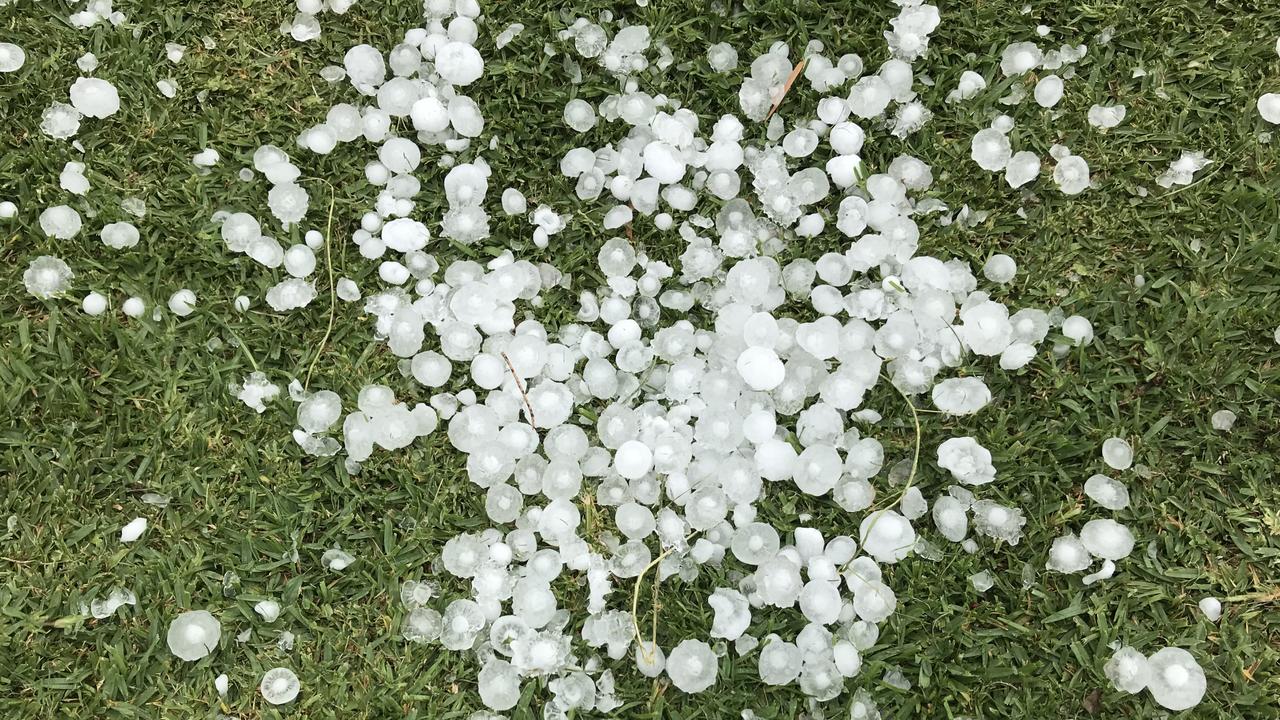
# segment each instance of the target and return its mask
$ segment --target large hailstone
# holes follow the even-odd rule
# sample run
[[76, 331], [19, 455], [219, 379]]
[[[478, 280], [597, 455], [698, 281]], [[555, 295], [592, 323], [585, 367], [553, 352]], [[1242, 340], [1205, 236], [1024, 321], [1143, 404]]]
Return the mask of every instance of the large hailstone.
[[986, 128], [976, 133], [971, 142], [971, 158], [983, 169], [993, 172], [1004, 170], [1012, 155], [1010, 142], [1006, 134], [993, 128]]
[[479, 52], [471, 45], [463, 42], [451, 41], [437, 49], [435, 59], [436, 72], [450, 85], [459, 86], [469, 85], [482, 75], [484, 67], [484, 62]]
[[1088, 188], [1090, 183], [1090, 170], [1087, 162], [1081, 157], [1077, 155], [1069, 155], [1059, 160], [1055, 168], [1053, 175], [1055, 182], [1063, 193], [1067, 195], [1073, 195], [1078, 194]]
[[520, 697], [520, 678], [512, 664], [500, 658], [494, 658], [487, 661], [478, 674], [478, 688], [482, 702], [491, 709], [497, 711], [505, 711], [513, 708]]
[[23, 275], [24, 285], [30, 294], [40, 299], [49, 299], [66, 291], [74, 274], [66, 263], [57, 257], [49, 256], [39, 256], [32, 261]]
[[990, 391], [981, 378], [967, 377], [965, 378], [951, 378], [944, 380], [933, 387], [931, 394], [934, 405], [945, 414], [958, 416], [974, 414], [987, 405], [992, 399]]
[[1129, 494], [1125, 485], [1117, 480], [1101, 474], [1096, 474], [1087, 479], [1084, 486], [1084, 491], [1090, 498], [1103, 507], [1112, 510], [1121, 510], [1129, 505]]
[[72, 238], [80, 232], [82, 225], [82, 218], [76, 210], [66, 205], [57, 205], [46, 209], [39, 215], [39, 224], [42, 230], [47, 236], [63, 240]]
[[1117, 650], [1104, 666], [1104, 673], [1116, 689], [1131, 694], [1136, 694], [1146, 688], [1152, 677], [1152, 672], [1148, 660], [1141, 652], [1130, 646], [1123, 646]]
[[289, 703], [296, 698], [300, 690], [300, 681], [292, 670], [282, 667], [276, 667], [264, 673], [259, 688], [264, 700], [270, 704], [277, 705]]
[[879, 562], [893, 564], [903, 559], [910, 554], [916, 543], [916, 534], [910, 522], [903, 516], [892, 510], [883, 510], [866, 515], [860, 526], [860, 537], [863, 550]]
[[705, 690], [715, 683], [718, 672], [718, 664], [716, 656], [708, 644], [699, 640], [687, 639], [673, 648], [666, 661], [666, 671], [675, 686], [687, 693], [697, 693]]
[[25, 51], [19, 46], [14, 43], [0, 43], [0, 73], [8, 73], [15, 72], [23, 66], [26, 58]]
[[208, 655], [217, 645], [221, 636], [221, 624], [209, 611], [199, 610], [186, 612], [179, 615], [172, 621], [168, 629], [167, 642], [172, 654], [186, 661], [195, 661]]
[[1094, 519], [1085, 524], [1080, 533], [1081, 540], [1088, 551], [1096, 557], [1114, 561], [1125, 558], [1131, 553], [1135, 543], [1134, 535], [1126, 526], [1109, 519]]
[[101, 79], [81, 77], [77, 79], [70, 89], [70, 98], [72, 106], [84, 116], [99, 118], [106, 118], [116, 113], [120, 108], [120, 100], [116, 87], [109, 82]]
[[1177, 711], [1190, 708], [1199, 703], [1205, 693], [1207, 684], [1204, 672], [1191, 654], [1184, 649], [1169, 647], [1156, 652], [1148, 658], [1151, 674], [1147, 687], [1158, 704], [1168, 709]]
[[960, 314], [962, 323], [957, 330], [962, 340], [975, 354], [985, 356], [996, 356], [1001, 354], [1012, 341], [1013, 329], [1009, 319], [1008, 309], [1003, 304], [987, 301], [965, 307]]
[[963, 483], [971, 485], [980, 485], [992, 482], [995, 478], [996, 472], [990, 451], [984, 448], [971, 436], [947, 439], [938, 448], [938, 465], [951, 472], [953, 477]]

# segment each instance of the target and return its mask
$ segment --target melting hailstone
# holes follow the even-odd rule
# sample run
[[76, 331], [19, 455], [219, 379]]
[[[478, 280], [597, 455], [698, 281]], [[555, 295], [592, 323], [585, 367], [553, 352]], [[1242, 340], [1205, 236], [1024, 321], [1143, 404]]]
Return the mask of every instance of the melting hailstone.
[[147, 519], [138, 517], [128, 523], [121, 528], [120, 535], [121, 542], [126, 543], [131, 543], [139, 539], [147, 527]]
[[673, 648], [666, 661], [666, 671], [675, 686], [687, 693], [699, 693], [715, 684], [718, 672], [718, 661], [710, 646], [706, 643], [698, 640], [686, 639]]
[[23, 275], [23, 281], [28, 293], [39, 299], [49, 299], [61, 294], [69, 288], [70, 281], [74, 274], [66, 263], [60, 259], [52, 256], [40, 256], [32, 261]]
[[1081, 530], [1080, 537], [1085, 547], [1093, 556], [1114, 561], [1125, 558], [1131, 553], [1135, 543], [1134, 537], [1130, 530], [1124, 525], [1109, 519], [1094, 519], [1085, 524]]
[[1112, 510], [1121, 510], [1129, 506], [1129, 494], [1125, 485], [1105, 475], [1095, 474], [1086, 481], [1084, 487], [1085, 493], [1102, 507]]
[[1202, 669], [1191, 654], [1184, 649], [1169, 647], [1158, 651], [1149, 657], [1150, 675], [1147, 687], [1158, 704], [1170, 710], [1178, 711], [1190, 708], [1198, 704], [1205, 693], [1207, 686], [1206, 678]]
[[1152, 670], [1146, 656], [1131, 646], [1123, 646], [1117, 650], [1104, 666], [1104, 673], [1115, 689], [1132, 694], [1136, 694], [1146, 688], [1152, 677]]
[[1105, 463], [1114, 470], [1127, 470], [1133, 463], [1133, 450], [1130, 444], [1122, 438], [1112, 437], [1103, 442], [1102, 449], [1102, 456]]
[[290, 669], [283, 667], [276, 667], [264, 673], [259, 688], [264, 700], [270, 704], [277, 705], [289, 703], [296, 698], [300, 690], [300, 683], [296, 674]]

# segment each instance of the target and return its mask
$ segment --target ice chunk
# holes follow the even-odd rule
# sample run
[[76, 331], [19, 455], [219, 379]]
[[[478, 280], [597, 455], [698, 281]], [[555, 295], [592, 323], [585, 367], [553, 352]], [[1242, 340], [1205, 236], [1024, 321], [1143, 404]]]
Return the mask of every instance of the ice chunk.
[[1102, 449], [1102, 456], [1105, 463], [1110, 467], [1117, 470], [1126, 470], [1133, 464], [1133, 451], [1131, 445], [1122, 438], [1112, 437], [1103, 442]]
[[290, 669], [283, 667], [276, 667], [265, 672], [259, 685], [259, 689], [265, 701], [270, 704], [277, 705], [289, 703], [296, 698], [300, 690], [300, 682], [296, 674]]
[[67, 205], [58, 205], [47, 208], [39, 215], [39, 225], [46, 236], [64, 240], [72, 238], [80, 232], [82, 225], [81, 217], [77, 211]]
[[264, 600], [255, 604], [254, 609], [263, 619], [266, 623], [273, 623], [279, 616], [281, 611], [281, 607], [279, 603], [273, 600]]
[[1157, 185], [1167, 188], [1177, 185], [1188, 185], [1192, 182], [1194, 173], [1202, 169], [1212, 162], [1201, 152], [1190, 152], [1184, 151], [1180, 157], [1172, 162], [1167, 170], [1157, 177], [1156, 181]]
[[1121, 646], [1104, 665], [1104, 673], [1116, 689], [1131, 694], [1136, 694], [1147, 687], [1152, 678], [1152, 670], [1147, 658], [1133, 647], [1127, 646]]
[[19, 46], [12, 43], [4, 42], [0, 44], [0, 73], [10, 73], [15, 72], [21, 68], [25, 63], [26, 57], [25, 51]]
[[100, 232], [100, 239], [107, 246], [118, 250], [137, 246], [141, 235], [135, 225], [128, 222], [116, 222], [105, 225]]
[[1050, 74], [1041, 78], [1037, 83], [1033, 93], [1036, 102], [1042, 107], [1051, 108], [1058, 104], [1064, 94], [1064, 82], [1058, 75]]
[[147, 519], [138, 517], [128, 523], [121, 528], [120, 535], [121, 542], [126, 543], [131, 543], [139, 539], [147, 527]]
[[216, 647], [221, 636], [221, 624], [212, 614], [204, 610], [182, 612], [171, 623], [168, 630], [167, 643], [172, 653], [183, 660], [192, 661], [205, 657]]
[[260, 414], [266, 411], [265, 403], [273, 400], [280, 392], [279, 386], [271, 382], [264, 372], [254, 371], [245, 377], [237, 390], [237, 398]]
[[717, 588], [708, 599], [708, 603], [714, 611], [715, 615], [710, 633], [711, 637], [735, 640], [745, 632], [751, 621], [751, 611], [746, 597], [736, 590], [725, 588]]
[[1127, 557], [1132, 551], [1135, 541], [1131, 532], [1126, 526], [1109, 519], [1094, 519], [1085, 524], [1080, 533], [1081, 540], [1088, 551], [1096, 557], [1115, 561]]
[[1074, 533], [1068, 533], [1055, 539], [1051, 546], [1046, 568], [1053, 571], [1066, 574], [1081, 572], [1088, 568], [1092, 561], [1087, 549]]
[[707, 689], [715, 683], [718, 672], [718, 661], [710, 646], [706, 643], [698, 640], [686, 639], [673, 648], [666, 661], [666, 671], [675, 686], [687, 693], [697, 693]]
[[1217, 597], [1205, 597], [1198, 602], [1198, 607], [1200, 610], [1210, 622], [1217, 622], [1222, 614], [1222, 603]]
[[1191, 654], [1184, 649], [1168, 647], [1158, 651], [1148, 658], [1151, 673], [1147, 687], [1158, 704], [1170, 710], [1178, 711], [1190, 708], [1198, 704], [1205, 693], [1207, 684], [1204, 672]]
[[1095, 474], [1088, 479], [1084, 486], [1085, 493], [1102, 507], [1112, 510], [1120, 510], [1126, 508], [1129, 503], [1129, 494], [1125, 485], [1105, 475]]
[[82, 309], [87, 315], [96, 316], [103, 314], [108, 308], [108, 298], [95, 291], [87, 294], [82, 301]]
[[499, 658], [493, 658], [485, 663], [478, 675], [478, 688], [482, 702], [491, 709], [498, 711], [505, 711], [513, 708], [520, 697], [520, 678], [512, 664]]
[[113, 616], [118, 609], [124, 605], [137, 605], [137, 597], [133, 592], [127, 589], [116, 588], [109, 593], [106, 599], [94, 599], [90, 604], [90, 612], [95, 619], [103, 619]]
[[1260, 116], [1267, 122], [1273, 124], [1280, 124], [1280, 93], [1266, 93], [1259, 97], [1256, 104], [1257, 110]]
[[39, 256], [29, 264], [23, 275], [23, 281], [28, 293], [40, 299], [49, 299], [64, 293], [69, 289], [70, 281], [74, 274], [66, 263], [57, 257], [49, 256]]
[[860, 526], [860, 539], [863, 550], [880, 562], [887, 563], [896, 563], [909, 555], [916, 542], [916, 532], [907, 519], [893, 510], [882, 510], [866, 515]]
[[77, 79], [70, 89], [70, 98], [72, 106], [81, 114], [88, 117], [105, 118], [115, 114], [120, 108], [120, 99], [116, 88], [108, 81], [96, 78], [81, 77]]
[[1090, 125], [1103, 130], [1114, 128], [1122, 122], [1126, 115], [1126, 106], [1119, 104], [1105, 105], [1093, 104], [1086, 115]]
[[188, 289], [184, 288], [176, 291], [171, 295], [168, 301], [168, 306], [169, 310], [180, 317], [184, 317], [190, 315], [194, 310], [197, 299], [195, 293]]

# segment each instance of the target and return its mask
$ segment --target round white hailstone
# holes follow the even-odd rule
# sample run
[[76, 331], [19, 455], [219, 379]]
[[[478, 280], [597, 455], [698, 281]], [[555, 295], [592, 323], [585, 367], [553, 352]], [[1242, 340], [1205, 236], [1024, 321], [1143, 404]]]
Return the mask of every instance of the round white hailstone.
[[666, 661], [666, 671], [675, 686], [687, 693], [697, 693], [707, 689], [715, 683], [718, 673], [718, 664], [716, 656], [708, 644], [699, 640], [686, 639], [673, 648]]
[[1059, 76], [1052, 74], [1040, 78], [1034, 90], [1034, 99], [1041, 107], [1048, 108], [1054, 107], [1062, 99], [1064, 90], [1064, 82]]
[[632, 480], [642, 477], [649, 472], [653, 464], [653, 454], [651, 449], [642, 442], [634, 440], [628, 440], [619, 447], [614, 456], [614, 465], [617, 472], [624, 478]]
[[141, 298], [134, 296], [125, 300], [122, 306], [122, 310], [126, 316], [133, 318], [137, 318], [141, 317], [145, 310], [145, 303]]
[[292, 670], [282, 667], [277, 667], [267, 671], [263, 676], [259, 688], [264, 700], [270, 704], [277, 705], [289, 703], [296, 698], [300, 690], [300, 683], [298, 678]]
[[1147, 687], [1152, 678], [1152, 669], [1146, 656], [1131, 646], [1123, 646], [1117, 650], [1104, 666], [1104, 673], [1116, 689], [1131, 694], [1136, 694]]
[[199, 610], [179, 614], [170, 624], [167, 636], [167, 644], [174, 655], [185, 661], [195, 661], [208, 655], [217, 645], [221, 636], [221, 624], [209, 611]]
[[975, 413], [987, 405], [992, 399], [990, 391], [980, 378], [969, 377], [965, 378], [949, 378], [935, 385], [930, 393], [935, 406], [948, 415], [967, 415]]
[[965, 436], [948, 439], [939, 445], [937, 452], [937, 462], [939, 466], [949, 471], [956, 480], [969, 485], [982, 485], [994, 481], [997, 472], [992, 462], [992, 455], [972, 437]]
[[463, 86], [471, 84], [482, 75], [484, 67], [483, 59], [478, 51], [472, 46], [464, 42], [450, 41], [437, 49], [435, 59], [436, 72], [448, 83], [455, 86]]
[[437, 97], [425, 97], [416, 101], [409, 112], [414, 128], [420, 132], [437, 133], [446, 129], [449, 125], [449, 118], [447, 108]]
[[17, 208], [16, 204], [10, 201], [0, 202], [0, 219], [10, 219], [16, 216], [17, 212]]
[[739, 355], [736, 364], [738, 371], [749, 387], [756, 391], [768, 391], [776, 388], [785, 380], [786, 371], [785, 367], [775, 351], [770, 348], [757, 346], [748, 348]]
[[835, 125], [830, 129], [828, 138], [832, 148], [838, 155], [859, 155], [865, 141], [865, 132], [860, 126], [851, 122], [842, 122]]
[[250, 306], [250, 300], [247, 296], [241, 295], [235, 298], [233, 305], [236, 310], [240, 312], [244, 312], [248, 310]]
[[292, 246], [285, 251], [283, 263], [286, 270], [290, 275], [296, 278], [304, 278], [310, 275], [316, 268], [316, 258], [313, 250], [305, 244], [301, 243]]
[[1039, 156], [1032, 152], [1023, 150], [1013, 154], [1005, 168], [1005, 178], [1010, 187], [1015, 189], [1035, 180], [1039, 175], [1041, 168], [1041, 162]]
[[1257, 109], [1261, 117], [1267, 122], [1273, 124], [1280, 124], [1280, 93], [1267, 93], [1260, 96], [1257, 101]]
[[520, 697], [520, 678], [514, 667], [508, 662], [499, 658], [493, 658], [486, 662], [478, 675], [478, 687], [482, 702], [489, 708], [496, 711], [505, 711], [514, 707]]
[[220, 155], [218, 151], [212, 148], [206, 148], [193, 156], [192, 161], [196, 166], [206, 168], [215, 166], [220, 160]]
[[662, 673], [666, 665], [666, 656], [661, 647], [647, 640], [637, 642], [634, 657], [637, 670], [645, 677], [654, 678]]
[[1122, 438], [1113, 437], [1104, 441], [1102, 448], [1102, 456], [1105, 463], [1113, 469], [1120, 470], [1128, 469], [1132, 465], [1133, 459], [1133, 450], [1130, 444]]
[[381, 238], [387, 247], [398, 252], [407, 253], [423, 249], [430, 239], [430, 233], [426, 225], [410, 218], [395, 218], [382, 227]]
[[320, 155], [327, 155], [335, 149], [337, 144], [337, 137], [333, 130], [324, 124], [312, 127], [303, 133], [301, 145]]
[[679, 182], [684, 176], [686, 171], [686, 164], [674, 147], [662, 141], [654, 141], [645, 146], [643, 154], [644, 162], [644, 168], [647, 174], [661, 184], [671, 184]]
[[1094, 519], [1085, 524], [1080, 533], [1081, 541], [1089, 552], [1096, 557], [1114, 561], [1123, 559], [1131, 553], [1135, 542], [1134, 536], [1126, 526], [1109, 519]]
[[1112, 510], [1120, 510], [1126, 508], [1129, 504], [1129, 493], [1124, 484], [1104, 475], [1095, 474], [1086, 481], [1084, 487], [1085, 493], [1102, 507]]
[[1200, 610], [1210, 622], [1216, 622], [1220, 619], [1222, 612], [1222, 603], [1217, 597], [1205, 597], [1198, 602], [1198, 607]]
[[379, 159], [382, 164], [393, 173], [402, 174], [412, 173], [418, 166], [421, 160], [421, 150], [415, 142], [405, 138], [394, 137], [386, 140], [379, 149]]
[[42, 230], [47, 236], [59, 239], [69, 239], [78, 234], [82, 226], [82, 221], [78, 212], [69, 206], [63, 205], [48, 207], [39, 215], [39, 224]]
[[803, 663], [803, 653], [795, 644], [786, 641], [775, 635], [770, 635], [764, 640], [758, 661], [759, 674], [761, 681], [768, 685], [785, 685], [794, 681], [798, 676]]
[[563, 118], [567, 126], [578, 132], [586, 132], [595, 127], [597, 120], [594, 108], [584, 100], [576, 98], [569, 101], [566, 105], [563, 112]]
[[971, 158], [983, 169], [994, 172], [1004, 170], [1012, 155], [1010, 142], [1006, 134], [992, 128], [986, 128], [975, 134], [971, 141]]
[[1104, 130], [1115, 127], [1121, 123], [1126, 115], [1126, 107], [1122, 105], [1113, 105], [1105, 106], [1096, 104], [1091, 106], [1087, 114], [1089, 124]]
[[830, 625], [838, 620], [842, 604], [840, 592], [836, 584], [825, 580], [813, 579], [808, 582], [800, 593], [799, 604], [802, 614], [811, 622], [823, 625]]
[[83, 298], [82, 305], [83, 311], [90, 316], [97, 316], [102, 314], [107, 310], [108, 304], [107, 298], [95, 291], [90, 293]]
[[1092, 562], [1089, 552], [1074, 534], [1070, 533], [1054, 539], [1050, 549], [1046, 568], [1059, 573], [1077, 573], [1086, 570]]
[[72, 106], [84, 116], [99, 118], [106, 118], [116, 113], [120, 108], [120, 99], [116, 88], [111, 83], [101, 79], [81, 77], [77, 79], [70, 89], [70, 98]]
[[1011, 44], [1004, 49], [1001, 60], [1001, 69], [1004, 75], [1008, 76], [1021, 75], [1039, 66], [1044, 58], [1040, 49], [1033, 42], [1020, 42]]
[[518, 190], [514, 188], [506, 188], [503, 192], [501, 198], [501, 204], [503, 211], [509, 215], [519, 215], [527, 212], [527, 201], [524, 195]]
[[411, 372], [415, 379], [421, 384], [427, 387], [439, 387], [447, 383], [451, 374], [451, 364], [448, 358], [433, 351], [424, 351], [415, 355], [411, 362]]
[[184, 317], [190, 315], [194, 310], [197, 298], [193, 291], [184, 288], [177, 291], [172, 294], [168, 301], [168, 306], [171, 312], [180, 317]]
[[860, 537], [863, 550], [881, 563], [893, 564], [906, 557], [912, 552], [916, 541], [916, 534], [909, 520], [892, 510], [883, 510], [866, 515], [860, 526]]
[[995, 254], [990, 257], [983, 266], [983, 274], [989, 280], [996, 283], [1003, 284], [1013, 281], [1017, 271], [1017, 265], [1014, 259], [1004, 254]]
[[1092, 343], [1094, 336], [1094, 330], [1089, 320], [1079, 315], [1074, 315], [1064, 319], [1061, 332], [1077, 346], [1086, 346]]
[[743, 432], [746, 439], [754, 444], [759, 444], [773, 438], [777, 425], [775, 414], [768, 410], [759, 410], [748, 415], [743, 421]]
[[25, 63], [26, 57], [25, 51], [19, 46], [14, 43], [0, 43], [0, 73], [9, 73], [14, 72], [21, 68]]
[[1225, 432], [1231, 430], [1237, 419], [1236, 414], [1230, 410], [1223, 409], [1216, 412], [1211, 416], [1211, 426], [1216, 430]]
[[718, 43], [708, 47], [706, 54], [707, 61], [713, 71], [721, 73], [727, 72], [737, 67], [739, 58], [737, 50], [726, 43]]
[[1067, 155], [1059, 160], [1054, 170], [1053, 177], [1062, 192], [1067, 195], [1074, 195], [1082, 192], [1090, 186], [1090, 170], [1088, 164], [1082, 157], [1075, 155]]
[[49, 299], [66, 291], [74, 274], [68, 265], [61, 259], [51, 256], [39, 256], [32, 261], [23, 275], [23, 281], [27, 291], [32, 295], [40, 299]]
[[1204, 696], [1207, 686], [1206, 678], [1202, 669], [1191, 654], [1183, 649], [1170, 647], [1158, 651], [1147, 659], [1152, 673], [1147, 687], [1158, 704], [1170, 710], [1178, 711], [1190, 708], [1199, 703]]
[[128, 222], [116, 222], [105, 225], [100, 232], [100, 239], [107, 246], [118, 250], [137, 246], [141, 235], [135, 225]]

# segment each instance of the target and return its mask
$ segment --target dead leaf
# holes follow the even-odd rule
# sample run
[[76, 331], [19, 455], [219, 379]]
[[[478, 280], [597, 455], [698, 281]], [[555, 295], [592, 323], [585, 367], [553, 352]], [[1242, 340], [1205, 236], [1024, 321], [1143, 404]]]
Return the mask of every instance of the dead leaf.
[[778, 98], [771, 107], [764, 120], [767, 121], [778, 109], [787, 95], [793, 84], [805, 67], [807, 59], [803, 59], [797, 63], [788, 77]]

